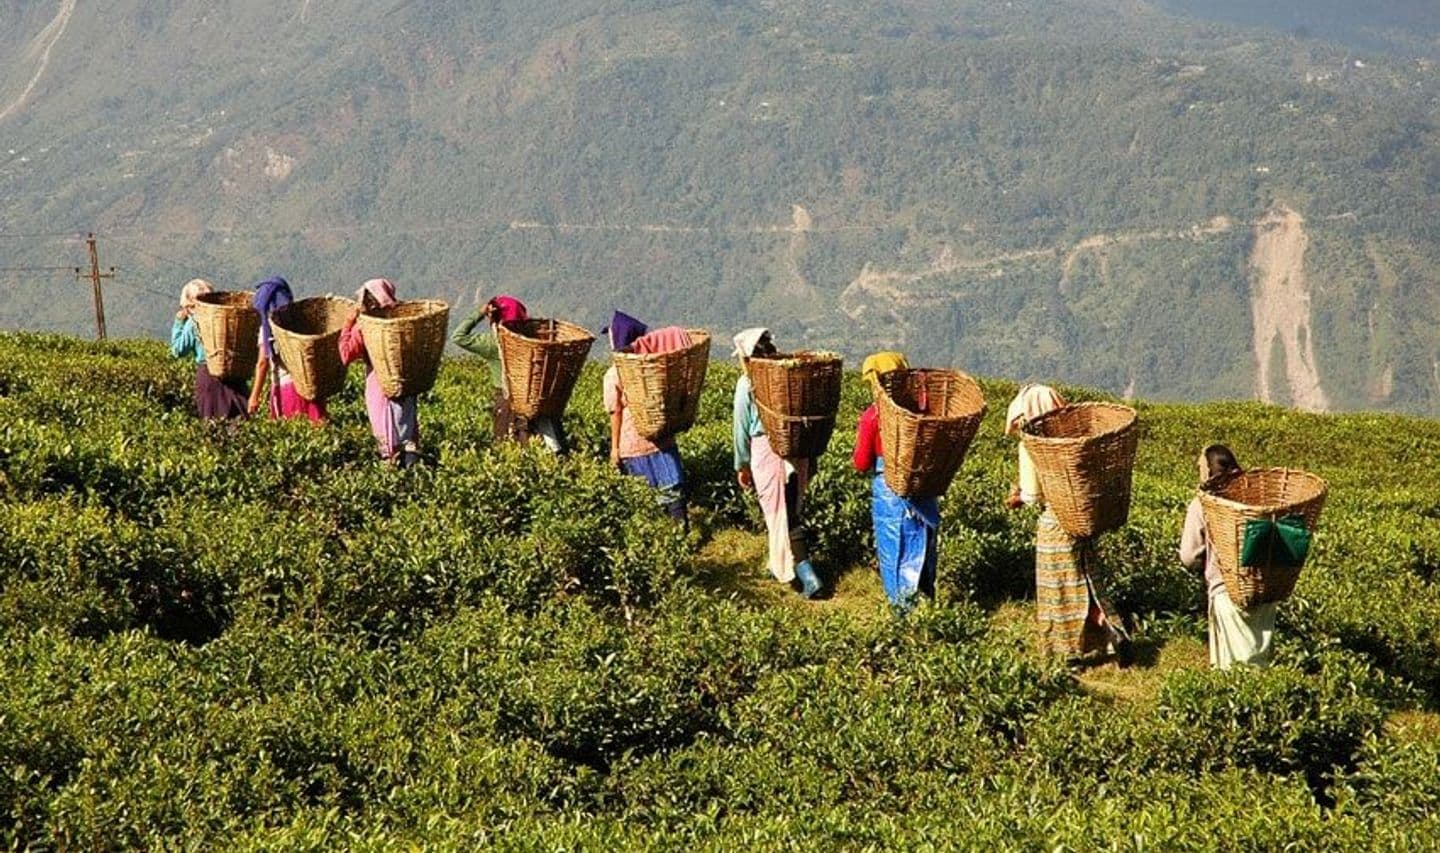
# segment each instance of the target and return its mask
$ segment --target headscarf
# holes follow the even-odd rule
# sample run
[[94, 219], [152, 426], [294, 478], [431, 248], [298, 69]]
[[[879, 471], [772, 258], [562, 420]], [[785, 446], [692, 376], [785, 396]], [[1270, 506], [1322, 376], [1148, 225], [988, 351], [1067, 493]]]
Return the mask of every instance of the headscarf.
[[489, 303], [496, 308], [495, 322], [506, 323], [523, 321], [528, 319], [528, 312], [524, 304], [513, 296], [501, 295], [491, 299]]
[[1023, 386], [1009, 405], [1006, 417], [1006, 435], [1016, 434], [1027, 422], [1066, 405], [1066, 401], [1051, 387], [1038, 384], [1028, 384]]
[[864, 360], [862, 367], [862, 378], [868, 381], [872, 380], [880, 375], [909, 368], [908, 362], [903, 354], [892, 351], [884, 351], [872, 354]]
[[756, 347], [762, 338], [771, 333], [769, 329], [762, 327], [752, 327], [744, 330], [734, 336], [735, 354], [742, 359], [752, 357]]
[[381, 308], [391, 307], [397, 303], [394, 284], [387, 279], [378, 278], [367, 281], [356, 293], [356, 301], [364, 303], [364, 297], [368, 293], [376, 305]]
[[179, 305], [181, 309], [190, 309], [194, 307], [199, 295], [210, 293], [214, 291], [213, 285], [206, 280], [197, 278], [191, 280], [184, 285], [181, 292]]
[[252, 304], [261, 317], [260, 328], [261, 333], [260, 342], [262, 351], [273, 360], [276, 356], [270, 325], [268, 321], [272, 312], [288, 305], [294, 300], [289, 284], [283, 277], [275, 276], [264, 280], [257, 284]]
[[621, 311], [614, 311], [608, 325], [601, 332], [608, 333], [611, 349], [618, 352], [627, 348], [637, 339], [649, 331], [645, 323]]

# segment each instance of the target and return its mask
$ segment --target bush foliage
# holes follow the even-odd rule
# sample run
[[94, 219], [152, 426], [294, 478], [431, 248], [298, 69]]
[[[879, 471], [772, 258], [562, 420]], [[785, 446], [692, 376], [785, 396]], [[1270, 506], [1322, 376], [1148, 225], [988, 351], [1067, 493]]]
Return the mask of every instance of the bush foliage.
[[[1132, 697], [1107, 693], [1030, 648], [1028, 626], [1004, 619], [1032, 594], [1032, 516], [1001, 509], [1015, 450], [998, 423], [1013, 385], [985, 382], [992, 412], [943, 510], [940, 598], [904, 620], [852, 608], [761, 607], [715, 587], [695, 558], [719, 529], [758, 525], [753, 504], [732, 485], [728, 418], [735, 368], [714, 364], [699, 425], [680, 441], [693, 484], [693, 533], [669, 523], [645, 489], [606, 466], [598, 369], [588, 369], [567, 417], [576, 452], [561, 461], [536, 450], [489, 446], [485, 373], [468, 361], [448, 363], [421, 408], [428, 464], [402, 473], [374, 461], [355, 375], [324, 430], [301, 423], [202, 424], [189, 415], [189, 366], [168, 361], [158, 345], [0, 335], [0, 837], [6, 845], [48, 847], [507, 847], [734, 846], [1278, 847], [1399, 846], [1440, 830], [1440, 729], [1429, 711], [1440, 690], [1439, 491], [1420, 461], [1440, 453], [1440, 426], [1396, 417], [1301, 415], [1251, 404], [1140, 406], [1143, 434], [1131, 524], [1102, 542], [1101, 564], [1113, 598], [1139, 619], [1141, 643], [1163, 657], [1138, 668], [1149, 688]], [[1244, 463], [1305, 466], [1333, 487], [1313, 560], [1283, 613], [1277, 666], [1225, 674], [1162, 664], [1166, 648], [1201, 638], [1202, 587], [1173, 557], [1200, 445], [1227, 440]], [[818, 553], [831, 582], [870, 570], [868, 488], [848, 467], [851, 431], [866, 394], [848, 378], [839, 431], [809, 495]]]

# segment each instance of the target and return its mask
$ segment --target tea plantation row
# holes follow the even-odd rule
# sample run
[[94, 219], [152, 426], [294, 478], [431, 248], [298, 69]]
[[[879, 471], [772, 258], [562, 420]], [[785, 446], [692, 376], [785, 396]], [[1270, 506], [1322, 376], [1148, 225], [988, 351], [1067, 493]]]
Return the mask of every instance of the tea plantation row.
[[[428, 465], [402, 473], [375, 462], [355, 378], [326, 430], [298, 423], [199, 424], [189, 413], [190, 368], [150, 343], [89, 344], [57, 336], [0, 335], [0, 835], [9, 846], [62, 847], [579, 847], [894, 846], [1403, 848], [1440, 836], [1440, 642], [1438, 425], [1396, 417], [1299, 415], [1251, 404], [1141, 407], [1143, 434], [1132, 523], [1101, 544], [1110, 590], [1154, 649], [1203, 636], [1201, 583], [1175, 565], [1174, 550], [1199, 446], [1226, 440], [1245, 463], [1299, 465], [1327, 477], [1333, 487], [1315, 554], [1282, 618], [1279, 661], [1271, 671], [1157, 673], [1155, 691], [1130, 700], [1099, 695], [1031, 648], [1028, 626], [996, 621], [991, 610], [1032, 594], [1032, 515], [1007, 513], [999, 503], [1013, 475], [1013, 446], [998, 421], [1013, 385], [986, 383], [992, 413], [944, 508], [940, 600], [907, 618], [755, 607], [707, 587], [693, 556], [716, 528], [759, 524], [730, 474], [729, 401], [735, 369], [714, 365], [700, 425], [680, 441], [694, 487], [696, 531], [688, 538], [659, 514], [649, 493], [604, 465], [598, 369], [587, 372], [567, 419], [578, 448], [569, 460], [488, 443], [487, 374], [472, 362], [450, 361], [420, 411]], [[868, 488], [847, 468], [852, 426], [866, 394], [851, 377], [838, 434], [810, 494], [819, 554], [830, 574], [868, 571]]]

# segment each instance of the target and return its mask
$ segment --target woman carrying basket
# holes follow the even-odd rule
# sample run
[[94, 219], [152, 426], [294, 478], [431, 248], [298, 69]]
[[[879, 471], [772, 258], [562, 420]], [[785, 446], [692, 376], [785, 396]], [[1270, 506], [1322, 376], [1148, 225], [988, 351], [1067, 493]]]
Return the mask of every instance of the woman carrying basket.
[[[1230, 598], [1212, 548], [1200, 499], [1196, 496], [1188, 507], [1179, 549], [1181, 563], [1192, 570], [1203, 569], [1208, 595], [1209, 651], [1212, 668], [1227, 669], [1236, 664], [1269, 665], [1273, 653], [1272, 644], [1277, 608], [1276, 602], [1259, 604], [1247, 610], [1236, 606]], [[1241, 473], [1242, 469], [1228, 447], [1216, 444], [1206, 447], [1197, 459], [1201, 487], [1224, 476]]]
[[[808, 539], [801, 517], [804, 492], [814, 468], [813, 459], [786, 460], [775, 453], [765, 433], [749, 377], [742, 372], [734, 393], [732, 426], [734, 451], [734, 466], [741, 489], [755, 489], [765, 520], [768, 537], [768, 569], [779, 582], [790, 583], [799, 577], [805, 599], [813, 598], [821, 591], [822, 584], [809, 559]], [[759, 355], [774, 355], [777, 351], [768, 328], [749, 328], [734, 337], [735, 351], [743, 364], [745, 359]]]
[[[642, 436], [637, 430], [622, 387], [618, 368], [612, 364], [605, 373], [602, 384], [604, 406], [610, 415], [611, 437], [610, 461], [625, 474], [644, 478], [656, 492], [659, 503], [672, 518], [683, 524], [687, 524], [687, 508], [683, 467], [675, 440], [670, 435], [653, 441]], [[613, 351], [660, 353], [687, 348], [690, 344], [689, 336], [682, 327], [668, 327], [650, 332], [644, 323], [622, 312], [615, 311], [609, 324], [602, 332], [607, 333]]]
[[[416, 394], [390, 398], [383, 392], [378, 374], [373, 370], [361, 330], [357, 324], [360, 309], [356, 308], [347, 319], [340, 335], [338, 344], [341, 361], [345, 366], [362, 359], [366, 366], [365, 395], [366, 409], [372, 432], [377, 442], [380, 458], [387, 463], [408, 469], [420, 460], [420, 440], [418, 424], [418, 400]], [[387, 308], [397, 303], [394, 285], [386, 278], [368, 280], [356, 294], [356, 299], [366, 309]]]
[[[1094, 572], [1095, 554], [1093, 542], [1066, 534], [1053, 511], [1046, 506], [1035, 464], [1023, 443], [1019, 447], [1019, 481], [1005, 501], [1011, 510], [1030, 504], [1044, 507], [1036, 526], [1036, 584], [1037, 614], [1042, 646], [1051, 653], [1077, 658], [1113, 647], [1122, 664], [1129, 662], [1133, 653], [1131, 641], [1121, 625], [1109, 614], [1114, 611], [1105, 603]], [[1025, 385], [1009, 405], [1006, 418], [1006, 434], [1017, 435], [1028, 422], [1067, 404], [1055, 390], [1045, 385]]]
[[[895, 493], [885, 482], [878, 407], [873, 404], [860, 415], [853, 461], [856, 471], [872, 474], [872, 518], [878, 566], [885, 594], [897, 612], [904, 613], [914, 605], [919, 595], [934, 597], [938, 549], [939, 507], [937, 497], [905, 498]], [[880, 352], [867, 357], [862, 366], [862, 378], [871, 383], [888, 372], [909, 369], [905, 356], [894, 352]]]
[[494, 389], [492, 409], [495, 442], [512, 441], [523, 444], [538, 435], [550, 451], [557, 454], [564, 454], [569, 447], [560, 420], [547, 417], [529, 419], [515, 415], [512, 407], [495, 327], [503, 323], [519, 322], [528, 319], [528, 311], [521, 301], [512, 296], [500, 295], [489, 300], [454, 332], [451, 339], [457, 346], [482, 358], [490, 367]]
[[291, 376], [284, 366], [276, 349], [270, 325], [271, 313], [290, 304], [294, 300], [291, 288], [284, 278], [276, 276], [257, 283], [252, 305], [260, 316], [259, 353], [247, 408], [247, 412], [253, 416], [259, 409], [267, 376], [273, 368], [273, 378], [270, 385], [269, 411], [272, 418], [286, 418], [305, 417], [315, 424], [323, 424], [327, 417], [325, 401], [310, 401], [302, 397], [296, 389]]
[[172, 356], [179, 358], [193, 357], [196, 365], [195, 400], [197, 415], [204, 420], [245, 418], [249, 392], [242, 382], [223, 380], [211, 375], [206, 364], [204, 347], [200, 339], [197, 325], [192, 313], [198, 296], [213, 292], [213, 285], [202, 279], [193, 279], [182, 288], [180, 304], [172, 326], [170, 346]]

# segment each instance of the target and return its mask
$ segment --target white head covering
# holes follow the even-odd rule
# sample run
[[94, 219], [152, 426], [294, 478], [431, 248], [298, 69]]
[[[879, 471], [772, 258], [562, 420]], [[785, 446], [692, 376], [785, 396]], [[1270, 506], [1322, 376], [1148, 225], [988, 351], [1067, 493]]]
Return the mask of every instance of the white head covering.
[[390, 307], [397, 303], [395, 287], [388, 279], [376, 278], [367, 281], [356, 293], [356, 302], [364, 302], [364, 296], [368, 293], [380, 308]]
[[197, 278], [188, 282], [183, 286], [179, 302], [181, 310], [193, 308], [199, 295], [214, 292], [214, 286], [206, 280]]
[[741, 358], [748, 358], [753, 356], [756, 347], [762, 338], [771, 333], [769, 329], [762, 327], [752, 327], [744, 330], [735, 335], [733, 339], [735, 347], [735, 355]]
[[1006, 417], [1006, 435], [1012, 435], [1018, 432], [1027, 422], [1066, 405], [1066, 401], [1051, 387], [1038, 384], [1028, 384], [1023, 386], [1009, 405]]

